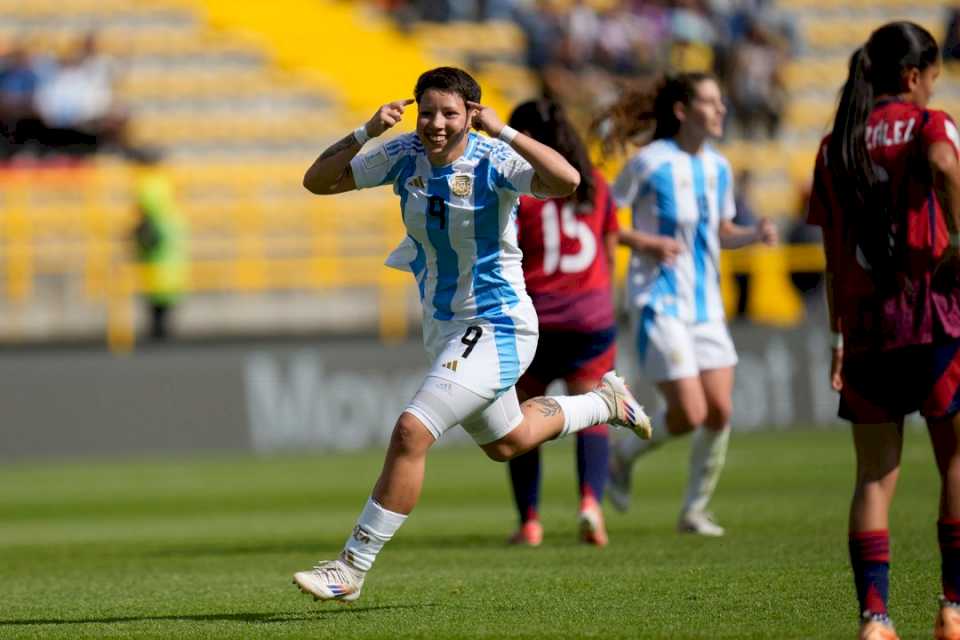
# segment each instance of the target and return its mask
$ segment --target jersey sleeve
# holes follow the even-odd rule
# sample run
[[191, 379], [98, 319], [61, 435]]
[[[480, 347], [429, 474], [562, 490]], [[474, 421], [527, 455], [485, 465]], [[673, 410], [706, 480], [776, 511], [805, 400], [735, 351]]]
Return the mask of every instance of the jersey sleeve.
[[928, 148], [937, 142], [946, 141], [951, 143], [955, 152], [960, 158], [960, 134], [954, 121], [949, 115], [942, 111], [931, 110], [927, 112], [927, 119], [922, 128], [921, 133], [925, 146]]
[[379, 147], [369, 152], [357, 155], [351, 161], [351, 167], [357, 189], [369, 188], [386, 185], [394, 182], [405, 164], [412, 158], [411, 153], [413, 146], [406, 141], [404, 136], [387, 142]]
[[532, 181], [535, 174], [535, 170], [530, 163], [516, 152], [510, 145], [498, 140], [490, 155], [494, 187], [501, 190], [507, 190], [526, 195], [535, 195], [532, 190]]
[[628, 206], [632, 204], [640, 191], [642, 184], [645, 178], [644, 162], [638, 157], [634, 157], [623, 167], [612, 185], [612, 196], [618, 206]]
[[720, 171], [722, 187], [722, 191], [719, 195], [719, 203], [720, 209], [719, 214], [721, 220], [733, 220], [737, 213], [735, 199], [735, 188], [732, 169], [729, 163], [724, 159], [720, 167]]
[[814, 169], [813, 180], [806, 218], [808, 224], [824, 227], [828, 224], [830, 216], [830, 205], [832, 198], [830, 191], [830, 183], [827, 172], [826, 161], [826, 141], [824, 141], [818, 151]]

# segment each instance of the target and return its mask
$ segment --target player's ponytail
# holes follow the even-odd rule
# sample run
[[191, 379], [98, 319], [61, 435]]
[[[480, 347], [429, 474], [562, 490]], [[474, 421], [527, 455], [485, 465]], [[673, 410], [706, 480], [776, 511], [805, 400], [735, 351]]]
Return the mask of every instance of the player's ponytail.
[[653, 82], [633, 86], [624, 91], [619, 100], [603, 111], [593, 123], [592, 129], [600, 138], [604, 155], [623, 154], [629, 144], [643, 145], [653, 140], [675, 137], [682, 124], [675, 114], [674, 107], [678, 102], [688, 106], [696, 94], [697, 86], [703, 81], [713, 79], [711, 74], [696, 72], [663, 76]]
[[850, 58], [847, 79], [842, 89], [830, 139], [827, 146], [827, 163], [844, 211], [845, 230], [874, 273], [874, 279], [879, 283], [887, 279], [896, 245], [892, 236], [894, 221], [890, 219], [892, 209], [889, 194], [881, 187], [885, 179], [880, 168], [873, 163], [868, 149], [867, 126], [877, 96], [887, 95], [896, 96], [904, 92], [903, 73], [911, 68], [923, 70], [939, 60], [939, 49], [933, 37], [922, 27], [910, 22], [891, 22], [874, 31], [865, 45], [857, 49]]
[[592, 208], [595, 194], [595, 184], [592, 165], [587, 148], [560, 104], [548, 97], [523, 103], [515, 108], [509, 117], [508, 125], [520, 131], [525, 131], [536, 140], [556, 150], [580, 173], [581, 179], [574, 197], [579, 206]]

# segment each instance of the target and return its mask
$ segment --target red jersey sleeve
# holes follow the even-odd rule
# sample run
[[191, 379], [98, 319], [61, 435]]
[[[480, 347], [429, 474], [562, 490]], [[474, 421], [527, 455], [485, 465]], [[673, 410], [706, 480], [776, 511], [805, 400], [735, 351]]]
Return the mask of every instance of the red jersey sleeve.
[[960, 158], [960, 136], [956, 125], [952, 118], [943, 111], [934, 110], [930, 110], [925, 113], [925, 121], [921, 129], [921, 134], [924, 145], [928, 148], [937, 142], [946, 141], [951, 143], [955, 152]]
[[824, 227], [828, 224], [830, 217], [830, 205], [832, 200], [831, 187], [826, 165], [827, 140], [824, 140], [819, 148], [816, 159], [810, 198], [809, 200], [806, 220], [808, 224]]

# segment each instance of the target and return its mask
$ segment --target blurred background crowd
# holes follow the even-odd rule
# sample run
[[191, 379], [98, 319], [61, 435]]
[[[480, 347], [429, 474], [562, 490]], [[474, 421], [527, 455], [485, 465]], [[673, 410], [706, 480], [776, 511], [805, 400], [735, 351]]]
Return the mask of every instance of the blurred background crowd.
[[[311, 198], [300, 187], [301, 172], [324, 147], [364, 120], [380, 103], [408, 94], [419, 71], [442, 63], [462, 66], [479, 77], [488, 102], [505, 116], [514, 103], [546, 92], [564, 102], [582, 129], [628, 85], [671, 71], [711, 71], [724, 85], [729, 110], [727, 132], [719, 145], [736, 167], [738, 214], [744, 223], [763, 215], [776, 218], [793, 249], [740, 251], [724, 257], [728, 311], [736, 319], [792, 327], [821, 299], [816, 231], [802, 224], [813, 152], [829, 121], [848, 55], [878, 23], [904, 17], [921, 23], [942, 39], [948, 75], [933, 106], [958, 112], [960, 93], [950, 67], [960, 56], [960, 10], [924, 0], [906, 6], [887, 0], [460, 0], [279, 0], [274, 9], [219, 0], [31, 0], [0, 1], [0, 343], [106, 338], [117, 349], [131, 348], [139, 331], [155, 337], [339, 332], [405, 336], [418, 312], [411, 283], [380, 268], [383, 256], [402, 234], [390, 194], [362, 193], [333, 200]], [[601, 169], [612, 176], [623, 158], [605, 158]]]

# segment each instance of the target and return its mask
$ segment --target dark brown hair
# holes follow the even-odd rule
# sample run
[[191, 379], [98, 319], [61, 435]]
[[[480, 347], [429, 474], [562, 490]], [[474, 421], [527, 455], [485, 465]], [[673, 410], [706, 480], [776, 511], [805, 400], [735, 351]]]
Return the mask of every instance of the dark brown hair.
[[629, 143], [634, 142], [641, 144], [654, 140], [673, 137], [677, 134], [681, 124], [674, 112], [674, 105], [678, 102], [688, 106], [696, 95], [697, 86], [703, 81], [715, 79], [711, 74], [697, 72], [663, 76], [650, 83], [632, 86], [621, 95], [620, 99], [603, 112], [593, 123], [592, 128], [600, 137], [604, 154], [610, 155], [616, 152], [623, 152]]
[[567, 116], [562, 106], [548, 97], [522, 103], [515, 108], [511, 114], [508, 123], [512, 127], [518, 130], [527, 132], [537, 141], [556, 150], [580, 173], [581, 181], [575, 193], [576, 202], [582, 206], [592, 206], [595, 193], [595, 186], [592, 166], [586, 146]]

